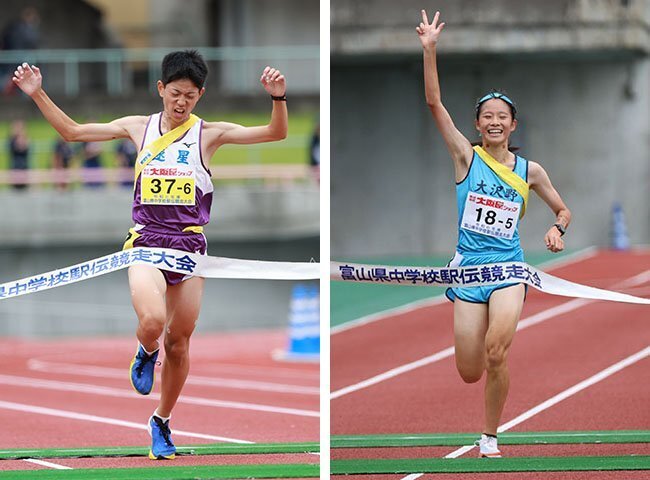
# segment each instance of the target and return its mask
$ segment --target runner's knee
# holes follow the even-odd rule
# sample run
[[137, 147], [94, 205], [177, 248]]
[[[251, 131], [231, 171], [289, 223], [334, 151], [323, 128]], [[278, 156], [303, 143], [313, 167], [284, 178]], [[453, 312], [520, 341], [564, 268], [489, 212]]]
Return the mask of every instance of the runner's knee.
[[167, 358], [174, 359], [181, 359], [185, 357], [189, 354], [189, 337], [175, 337], [167, 335], [164, 342], [165, 350], [165, 354]]
[[478, 382], [481, 378], [484, 370], [484, 365], [477, 366], [473, 366], [469, 367], [466, 365], [459, 365], [457, 362], [457, 369], [461, 377], [464, 382], [469, 384]]
[[139, 316], [139, 330], [146, 338], [158, 339], [162, 335], [164, 326], [165, 319], [164, 315], [152, 312], [145, 312]]
[[462, 379], [464, 382], [469, 384], [478, 382], [481, 379], [483, 371], [465, 371], [459, 370], [460, 375]]
[[488, 371], [497, 369], [501, 368], [505, 364], [507, 356], [507, 346], [500, 344], [496, 343], [494, 344], [488, 344], [486, 347], [486, 368]]

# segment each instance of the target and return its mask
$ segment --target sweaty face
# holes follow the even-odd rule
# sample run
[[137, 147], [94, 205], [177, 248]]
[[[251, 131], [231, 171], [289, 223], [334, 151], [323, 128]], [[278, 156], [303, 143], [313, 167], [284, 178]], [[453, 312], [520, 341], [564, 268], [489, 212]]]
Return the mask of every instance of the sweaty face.
[[510, 107], [506, 102], [500, 99], [490, 99], [481, 105], [478, 118], [476, 122], [476, 127], [485, 141], [494, 144], [501, 143], [508, 140], [511, 133], [515, 130], [517, 122], [513, 119]]
[[160, 80], [157, 85], [159, 93], [163, 100], [164, 111], [167, 117], [175, 123], [181, 123], [188, 119], [196, 104], [204, 92], [204, 88], [200, 89], [196, 86], [188, 79], [173, 80], [164, 86]]

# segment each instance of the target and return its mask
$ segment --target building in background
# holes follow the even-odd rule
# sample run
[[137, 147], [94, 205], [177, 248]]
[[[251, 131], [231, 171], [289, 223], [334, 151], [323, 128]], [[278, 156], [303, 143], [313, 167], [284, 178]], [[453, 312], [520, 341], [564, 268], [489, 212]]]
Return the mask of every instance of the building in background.
[[[405, 253], [417, 255], [454, 251], [457, 220], [451, 159], [427, 109], [424, 94], [421, 47], [415, 32], [423, 7], [429, 8], [430, 19], [438, 8], [446, 25], [437, 51], [443, 101], [461, 131], [471, 140], [477, 140], [474, 125], [474, 105], [477, 98], [493, 88], [505, 89], [518, 105], [519, 126], [513, 140], [524, 157], [542, 163], [574, 215], [566, 239], [569, 250], [594, 245], [608, 246], [612, 203], [619, 201], [627, 213], [631, 243], [650, 243], [650, 208], [645, 200], [650, 181], [650, 2], [646, 0], [611, 1], [607, 0], [496, 1], [442, 0], [436, 2], [375, 0], [331, 0], [331, 250], [333, 258]], [[554, 220], [539, 198], [533, 200], [521, 228], [522, 245], [531, 252], [544, 250], [543, 235]]]
[[[317, 98], [319, 90], [319, 1], [277, 0], [270, 2], [255, 0], [188, 0], [181, 2], [173, 0], [62, 0], [55, 2], [35, 0], [30, 3], [44, 20], [41, 25], [41, 52], [35, 52], [27, 61], [45, 66], [48, 73], [48, 88], [53, 93], [63, 92], [70, 98], [81, 92], [85, 95], [107, 93], [113, 97], [126, 97], [143, 90], [155, 94], [152, 84], [158, 77], [158, 68], [163, 55], [171, 49], [198, 48], [205, 56], [211, 70], [207, 85], [207, 95], [260, 96], [256, 81], [262, 69], [271, 62], [286, 74], [293, 95]], [[0, 28], [19, 16], [26, 2], [8, 0], [0, 13]], [[91, 52], [60, 52], [63, 50], [108, 49], [114, 50]], [[126, 105], [132, 105], [133, 98], [127, 98]]]

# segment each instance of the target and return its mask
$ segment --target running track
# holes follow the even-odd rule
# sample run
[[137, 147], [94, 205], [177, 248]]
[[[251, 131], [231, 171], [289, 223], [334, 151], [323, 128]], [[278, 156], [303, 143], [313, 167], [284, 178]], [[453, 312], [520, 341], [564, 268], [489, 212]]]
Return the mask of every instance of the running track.
[[[331, 435], [452, 432], [480, 432], [483, 418], [483, 381], [467, 386], [458, 377], [449, 347], [453, 345], [451, 303], [435, 303], [336, 333], [331, 338]], [[648, 347], [650, 342], [650, 309], [645, 306], [579, 300], [547, 295], [530, 289], [509, 359], [511, 382], [510, 394], [502, 418], [505, 423], [547, 400]], [[650, 385], [647, 380], [650, 369], [650, 357], [646, 354], [628, 366], [512, 426], [513, 431], [542, 431], [647, 429], [650, 425]], [[645, 297], [650, 296], [650, 251], [635, 251], [627, 253], [600, 252], [549, 270], [553, 274], [574, 281], [604, 288], [614, 288]], [[507, 445], [501, 449], [508, 456], [650, 454], [648, 444], [634, 444], [621, 449], [621, 445], [528, 447]], [[331, 458], [369, 458], [442, 457], [454, 451], [453, 446], [402, 450], [332, 450]], [[544, 478], [648, 478], [648, 472], [589, 472], [588, 476], [576, 472], [569, 474], [544, 474]], [[540, 478], [538, 474], [482, 474], [462, 478]], [[410, 365], [436, 354], [435, 359], [403, 372], [394, 369]], [[460, 477], [452, 475], [435, 475], [435, 479]], [[408, 478], [401, 475], [388, 475], [387, 479]], [[472, 449], [466, 456], [477, 455]]]
[[[156, 404], [156, 394], [159, 390], [159, 366], [153, 395], [143, 397], [133, 391], [128, 378], [128, 367], [136, 346], [134, 338], [116, 338], [34, 341], [0, 338], [0, 423], [2, 430], [0, 449], [132, 446], [149, 446], [149, 437], [144, 427]], [[171, 426], [175, 443], [181, 445], [227, 442], [248, 443], [319, 442], [319, 369], [317, 364], [275, 362], [271, 356], [272, 350], [285, 348], [287, 340], [285, 331], [262, 331], [258, 332], [199, 335], [192, 339], [190, 377], [174, 413]], [[75, 468], [104, 468], [176, 466], [202, 464], [212, 465], [278, 463], [318, 463], [319, 456], [308, 454], [231, 455], [178, 457], [172, 462], [152, 462], [145, 457], [64, 459], [50, 460], [53, 466], [15, 460], [0, 461], [0, 470], [57, 468], [57, 465]]]

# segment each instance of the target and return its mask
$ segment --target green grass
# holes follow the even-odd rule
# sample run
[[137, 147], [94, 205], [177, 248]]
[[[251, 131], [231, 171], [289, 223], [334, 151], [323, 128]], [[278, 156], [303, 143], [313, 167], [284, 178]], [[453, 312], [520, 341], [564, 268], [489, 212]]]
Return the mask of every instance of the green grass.
[[[242, 146], [238, 145], [228, 145], [221, 148], [211, 160], [211, 164], [216, 165], [279, 164], [294, 164], [307, 163], [309, 159], [309, 147], [311, 135], [318, 118], [317, 112], [302, 112], [289, 115], [289, 131], [287, 139], [280, 142], [276, 142]], [[35, 119], [26, 122], [28, 136], [31, 142], [30, 161], [31, 168], [51, 168], [53, 146], [58, 134], [44, 119]], [[256, 113], [205, 114], [201, 117], [208, 121], [226, 121], [246, 126], [265, 125], [270, 119], [270, 112]], [[7, 169], [9, 165], [8, 142], [10, 131], [10, 122], [0, 122], [0, 169]], [[103, 166], [109, 168], [114, 167], [118, 164], [115, 154], [117, 141], [104, 142], [102, 160]], [[73, 160], [73, 166], [80, 166], [82, 160], [78, 153]], [[112, 120], [108, 117], [98, 120], [103, 122]], [[75, 119], [83, 122], [82, 118]]]

